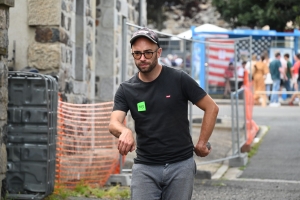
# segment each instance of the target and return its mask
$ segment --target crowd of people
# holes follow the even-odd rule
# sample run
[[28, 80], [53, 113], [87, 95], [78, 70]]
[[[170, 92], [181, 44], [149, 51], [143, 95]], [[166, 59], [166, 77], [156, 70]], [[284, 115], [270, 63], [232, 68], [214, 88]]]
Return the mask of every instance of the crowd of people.
[[[279, 52], [275, 52], [275, 58], [271, 61], [269, 58], [267, 53], [263, 53], [258, 60], [256, 55], [253, 55], [251, 62], [242, 61], [242, 66], [237, 69], [238, 78], [241, 78], [244, 71], [247, 71], [250, 76], [252, 80], [254, 90], [254, 94], [253, 96], [255, 105], [259, 105], [266, 106], [269, 102], [269, 106], [276, 107], [281, 105], [280, 100], [283, 98], [288, 101], [289, 105], [294, 105], [295, 99], [298, 98], [300, 87], [299, 88], [300, 80], [299, 74], [300, 72], [300, 54], [296, 54], [294, 57], [294, 65], [290, 60], [290, 56], [287, 52], [282, 56]], [[234, 67], [232, 62], [230, 62], [228, 67], [225, 71], [224, 76], [225, 80], [224, 95], [225, 98], [231, 91], [230, 80], [234, 75]], [[239, 84], [239, 89], [243, 84]], [[292, 96], [291, 91], [294, 91]]]
[[[287, 52], [283, 56], [278, 52], [275, 53], [275, 58], [271, 61], [268, 59], [264, 59], [264, 65], [265, 63], [264, 71], [256, 71], [257, 68], [259, 68], [259, 62], [254, 63], [253, 77], [257, 76], [257, 73], [261, 73], [259, 78], [264, 85], [262, 84], [263, 87], [257, 87], [254, 80], [255, 103], [259, 104], [258, 100], [266, 99], [269, 103], [269, 106], [276, 107], [281, 105], [280, 98], [289, 99], [289, 104], [294, 106], [294, 101], [297, 96], [298, 89], [300, 61], [300, 54], [296, 54], [294, 57], [295, 62], [294, 66], [290, 60], [290, 56]], [[294, 91], [296, 92], [292, 95], [288, 92]], [[272, 92], [270, 94], [270, 88], [272, 88]], [[265, 58], [264, 55], [260, 57]], [[264, 90], [268, 92], [266, 94]], [[271, 81], [269, 80], [271, 76]]]
[[[234, 64], [231, 60], [228, 67], [225, 71], [224, 76], [225, 82], [223, 98], [228, 97], [233, 87], [235, 81], [238, 80], [238, 90], [243, 85], [243, 81], [245, 72], [247, 70], [248, 78], [252, 79], [253, 86], [254, 92], [253, 98], [255, 105], [260, 105], [265, 106], [269, 104], [269, 106], [276, 107], [281, 105], [280, 100], [282, 99], [287, 100], [289, 105], [294, 105], [297, 97], [299, 102], [300, 80], [300, 54], [296, 54], [294, 57], [294, 65], [290, 60], [290, 55], [287, 53], [282, 56], [279, 52], [276, 52], [274, 56], [276, 57], [271, 62], [268, 56], [268, 53], [264, 53], [258, 60], [256, 55], [253, 55], [251, 62], [242, 61], [241, 67], [237, 67], [237, 73], [235, 70]], [[237, 79], [235, 79], [235, 74], [237, 74]]]

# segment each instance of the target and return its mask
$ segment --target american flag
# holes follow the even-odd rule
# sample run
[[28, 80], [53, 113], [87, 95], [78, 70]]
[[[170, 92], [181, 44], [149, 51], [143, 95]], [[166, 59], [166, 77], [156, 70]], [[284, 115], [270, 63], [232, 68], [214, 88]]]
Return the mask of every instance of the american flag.
[[225, 71], [228, 67], [229, 63], [231, 62], [234, 57], [234, 40], [228, 39], [209, 39], [207, 40], [208, 44], [206, 45], [207, 53], [207, 62], [208, 66], [207, 67], [208, 83], [209, 85], [218, 86], [224, 86], [224, 80], [225, 82], [224, 75]]

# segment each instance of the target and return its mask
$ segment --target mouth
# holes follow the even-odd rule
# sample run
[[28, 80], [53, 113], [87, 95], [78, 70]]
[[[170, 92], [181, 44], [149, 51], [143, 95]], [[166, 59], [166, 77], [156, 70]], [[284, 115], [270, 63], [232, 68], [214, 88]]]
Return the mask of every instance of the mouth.
[[139, 64], [139, 67], [143, 67], [143, 68], [148, 66], [148, 64], [146, 63], [143, 63]]

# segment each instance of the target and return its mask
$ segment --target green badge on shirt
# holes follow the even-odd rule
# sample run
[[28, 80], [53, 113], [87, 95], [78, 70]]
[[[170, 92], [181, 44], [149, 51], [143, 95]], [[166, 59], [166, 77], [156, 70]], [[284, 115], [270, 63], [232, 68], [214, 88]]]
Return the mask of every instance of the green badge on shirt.
[[144, 101], [142, 102], [137, 103], [137, 108], [139, 112], [144, 111], [146, 111], [146, 106]]

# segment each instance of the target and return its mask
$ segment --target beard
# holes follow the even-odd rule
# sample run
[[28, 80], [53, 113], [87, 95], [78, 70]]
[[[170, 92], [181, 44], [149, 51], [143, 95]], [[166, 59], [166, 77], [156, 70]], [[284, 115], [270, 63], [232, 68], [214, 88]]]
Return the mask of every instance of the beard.
[[146, 74], [151, 72], [156, 66], [158, 62], [157, 59], [157, 55], [155, 55], [151, 58], [153, 59], [152, 64], [151, 62], [147, 68], [143, 68], [138, 65], [143, 64], [148, 64], [148, 62], [138, 62], [140, 63], [135, 62], [137, 69], [138, 67], [139, 72], [144, 73]]

